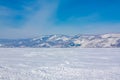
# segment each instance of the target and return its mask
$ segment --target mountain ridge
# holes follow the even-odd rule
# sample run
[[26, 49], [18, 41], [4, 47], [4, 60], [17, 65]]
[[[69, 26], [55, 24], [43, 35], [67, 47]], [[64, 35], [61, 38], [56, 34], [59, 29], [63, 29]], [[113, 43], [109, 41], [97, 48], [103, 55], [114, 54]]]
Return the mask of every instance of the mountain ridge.
[[90, 34], [84, 35], [82, 34], [81, 36], [81, 34], [73, 36], [56, 34], [57, 35], [45, 35], [33, 38], [21, 39], [0, 39], [0, 47], [3, 48], [27, 48], [25, 47], [34, 48], [77, 48], [75, 47], [80, 48], [120, 48], [120, 33], [108, 33], [110, 34], [106, 33], [108, 34], [105, 34], [91, 35], [92, 34], [88, 35]]

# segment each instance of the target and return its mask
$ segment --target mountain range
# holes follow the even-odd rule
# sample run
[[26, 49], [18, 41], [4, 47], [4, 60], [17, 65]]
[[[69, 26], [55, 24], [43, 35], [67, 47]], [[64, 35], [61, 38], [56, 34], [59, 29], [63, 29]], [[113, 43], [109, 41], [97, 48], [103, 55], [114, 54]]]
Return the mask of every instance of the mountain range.
[[115, 34], [113, 33], [109, 34], [105, 34], [95, 35], [77, 35], [73, 36], [63, 35], [46, 35], [33, 38], [21, 39], [0, 39], [0, 48], [120, 48], [120, 34], [118, 33]]

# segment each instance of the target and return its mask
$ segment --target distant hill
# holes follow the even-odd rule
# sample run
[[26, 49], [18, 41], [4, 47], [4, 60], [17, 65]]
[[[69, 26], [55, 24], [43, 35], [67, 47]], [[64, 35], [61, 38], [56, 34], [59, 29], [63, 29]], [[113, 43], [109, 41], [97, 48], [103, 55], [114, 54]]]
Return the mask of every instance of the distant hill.
[[101, 35], [77, 35], [73, 36], [63, 35], [50, 35], [42, 36], [34, 38], [22, 39], [0, 39], [0, 47], [3, 48], [20, 48], [24, 47], [37, 48], [73, 48], [71, 47], [76, 48], [76, 47], [79, 48], [120, 48], [120, 34], [103, 34]]

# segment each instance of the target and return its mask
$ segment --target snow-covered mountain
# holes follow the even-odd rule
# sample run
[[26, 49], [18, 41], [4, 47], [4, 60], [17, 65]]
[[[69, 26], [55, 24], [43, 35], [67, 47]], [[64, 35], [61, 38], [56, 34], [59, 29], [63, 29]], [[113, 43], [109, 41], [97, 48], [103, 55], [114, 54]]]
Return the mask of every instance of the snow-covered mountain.
[[120, 46], [120, 34], [104, 34], [100, 35], [77, 35], [73, 36], [61, 35], [47, 35], [34, 38], [24, 39], [0, 39], [0, 47], [24, 47], [39, 48], [47, 48], [51, 47], [60, 48], [69, 48], [73, 47], [88, 48], [119, 48]]

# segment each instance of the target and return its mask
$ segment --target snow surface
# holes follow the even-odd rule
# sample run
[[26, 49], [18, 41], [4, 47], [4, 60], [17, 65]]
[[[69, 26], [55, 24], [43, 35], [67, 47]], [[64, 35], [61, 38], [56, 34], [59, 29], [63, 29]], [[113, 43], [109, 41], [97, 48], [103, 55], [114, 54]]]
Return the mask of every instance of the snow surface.
[[71, 48], [67, 49], [63, 48], [50, 48], [46, 49], [42, 48], [41, 49], [37, 48], [32, 49], [32, 48], [27, 49], [23, 48], [0, 48], [0, 80], [120, 80], [120, 49], [118, 48], [114, 49], [110, 48], [104, 48], [100, 49], [96, 48], [92, 49], [92, 48], [85, 49]]

